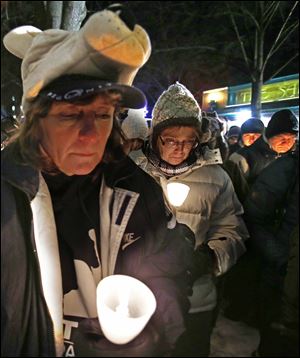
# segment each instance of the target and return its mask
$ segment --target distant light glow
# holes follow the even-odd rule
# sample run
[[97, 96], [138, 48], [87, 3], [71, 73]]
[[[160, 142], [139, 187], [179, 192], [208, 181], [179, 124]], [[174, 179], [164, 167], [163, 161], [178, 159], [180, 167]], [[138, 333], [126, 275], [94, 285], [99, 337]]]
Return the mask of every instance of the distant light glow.
[[208, 102], [213, 102], [211, 101], [217, 102], [222, 100], [223, 98], [223, 96], [221, 92], [211, 92], [213, 93], [209, 93], [207, 99], [208, 97]]
[[228, 129], [233, 126], [236, 126], [241, 127], [241, 126], [244, 122], [250, 118], [251, 118], [251, 111], [247, 110], [241, 110], [235, 114], [235, 120], [231, 121], [230, 122], [230, 127]]
[[266, 116], [262, 115], [260, 119], [261, 119], [265, 126], [266, 128], [269, 122], [271, 117], [270, 116]]
[[146, 106], [142, 108], [141, 111], [143, 111], [144, 115], [144, 119], [145, 118], [148, 112], [147, 107]]

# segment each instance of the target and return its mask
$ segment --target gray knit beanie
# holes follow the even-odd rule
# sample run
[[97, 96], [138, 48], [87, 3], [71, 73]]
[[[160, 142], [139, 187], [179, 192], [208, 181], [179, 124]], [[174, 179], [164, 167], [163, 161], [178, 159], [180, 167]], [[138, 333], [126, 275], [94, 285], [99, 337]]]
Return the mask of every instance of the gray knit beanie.
[[192, 125], [201, 128], [201, 108], [190, 91], [183, 85], [178, 82], [176, 82], [160, 95], [153, 109], [152, 116], [152, 121], [153, 131], [160, 131], [166, 127], [179, 125], [188, 126]]

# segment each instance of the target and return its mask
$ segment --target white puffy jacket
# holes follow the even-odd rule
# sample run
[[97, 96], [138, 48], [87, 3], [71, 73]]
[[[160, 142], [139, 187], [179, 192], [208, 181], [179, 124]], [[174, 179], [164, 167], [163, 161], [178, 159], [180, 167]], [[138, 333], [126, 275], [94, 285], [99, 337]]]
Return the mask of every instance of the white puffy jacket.
[[[249, 237], [247, 229], [241, 216], [243, 213], [243, 208], [236, 195], [230, 178], [220, 165], [222, 161], [220, 153], [218, 149], [212, 150], [207, 149], [202, 158], [198, 159], [194, 166], [184, 173], [170, 178], [166, 178], [163, 173], [149, 162], [145, 165], [140, 165], [159, 182], [163, 189], [166, 201], [174, 213], [178, 221], [187, 225], [194, 231], [196, 238], [196, 248], [203, 243], [208, 243], [209, 247], [214, 250], [217, 260], [217, 268], [214, 275], [218, 276], [225, 273], [235, 264], [237, 260], [246, 250], [244, 242]], [[216, 303], [216, 295], [215, 288], [212, 281], [205, 276], [203, 276], [195, 282], [193, 289], [194, 294], [191, 299], [192, 306], [190, 312], [205, 311], [213, 308]], [[168, 201], [167, 186], [169, 182], [179, 182], [188, 185], [190, 188], [188, 195], [183, 204], [179, 207], [172, 206]]]

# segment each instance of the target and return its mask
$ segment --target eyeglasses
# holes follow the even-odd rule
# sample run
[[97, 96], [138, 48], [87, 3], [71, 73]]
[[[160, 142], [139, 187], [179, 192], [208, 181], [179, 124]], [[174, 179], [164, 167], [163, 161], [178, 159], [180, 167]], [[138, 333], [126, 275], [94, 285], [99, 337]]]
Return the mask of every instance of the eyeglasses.
[[177, 141], [173, 139], [169, 138], [163, 139], [160, 135], [159, 137], [163, 146], [166, 146], [167, 148], [174, 149], [178, 147], [178, 146], [182, 146], [187, 149], [197, 148], [195, 147], [197, 147], [199, 143], [195, 139], [193, 140], [181, 141]]

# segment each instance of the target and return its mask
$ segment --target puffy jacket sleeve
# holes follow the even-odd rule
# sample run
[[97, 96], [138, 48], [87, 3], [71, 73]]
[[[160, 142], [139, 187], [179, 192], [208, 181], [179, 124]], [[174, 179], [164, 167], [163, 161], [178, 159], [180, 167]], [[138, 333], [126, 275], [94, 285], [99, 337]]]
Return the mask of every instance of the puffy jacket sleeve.
[[248, 237], [248, 231], [242, 218], [243, 208], [238, 200], [234, 190], [233, 185], [228, 175], [224, 171], [224, 179], [223, 186], [213, 205], [210, 221], [209, 229], [207, 233], [207, 239], [209, 247], [214, 250], [214, 252], [217, 258], [218, 268], [216, 275], [220, 275], [226, 272], [236, 263], [238, 259], [246, 250], [244, 242]]
[[235, 163], [238, 167], [245, 177], [246, 178], [248, 178], [250, 169], [249, 166], [249, 165], [245, 157], [240, 154], [236, 152], [233, 152], [228, 159], [228, 161]]
[[229, 160], [227, 160], [223, 163], [223, 167], [226, 172], [227, 172], [231, 179], [236, 193], [240, 202], [243, 203], [245, 200], [248, 194], [250, 189], [244, 173], [242, 171], [238, 164], [233, 161]]

